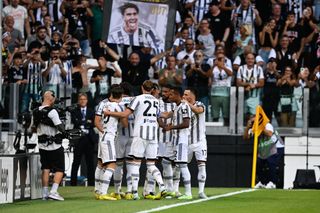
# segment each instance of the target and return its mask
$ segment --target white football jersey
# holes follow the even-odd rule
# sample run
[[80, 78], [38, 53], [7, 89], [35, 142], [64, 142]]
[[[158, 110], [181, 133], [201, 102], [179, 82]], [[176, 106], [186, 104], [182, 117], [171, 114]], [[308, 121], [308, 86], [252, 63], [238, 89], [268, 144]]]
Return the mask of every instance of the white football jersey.
[[159, 100], [150, 94], [143, 94], [138, 96], [137, 96], [133, 99], [128, 107], [130, 109], [135, 112], [134, 113], [134, 132], [133, 136], [135, 137], [139, 137], [146, 140], [150, 140], [150, 142], [158, 143], [157, 142], [157, 136], [158, 128], [157, 117], [160, 111], [159, 110]]
[[[191, 110], [189, 105], [183, 102], [180, 103], [180, 104], [175, 107], [173, 113], [172, 122], [173, 126], [179, 125], [183, 123], [183, 119], [186, 118], [190, 118], [191, 120]], [[174, 129], [173, 132], [174, 144], [177, 145], [181, 136], [188, 138], [188, 137], [190, 133], [190, 125], [189, 128], [179, 129]]]
[[103, 111], [105, 107], [105, 106], [109, 101], [107, 98], [103, 100], [98, 104], [98, 105], [96, 109], [96, 113], [94, 113], [98, 116], [103, 116]]
[[206, 135], [205, 130], [206, 130], [205, 123], [205, 106], [202, 102], [196, 101], [194, 105], [194, 106], [201, 107], [204, 109], [204, 112], [197, 114], [191, 111], [191, 119], [190, 123], [191, 129], [189, 139], [189, 143], [192, 144], [197, 143], [205, 139]]
[[[158, 133], [159, 142], [168, 142], [172, 141], [173, 132], [171, 131], [169, 131], [163, 132], [163, 130], [160, 126]], [[169, 102], [164, 102], [161, 98], [160, 101], [160, 112], [172, 112], [177, 104]], [[162, 119], [164, 120], [164, 124], [170, 124], [172, 122], [172, 118], [167, 118], [169, 119]]]
[[[118, 125], [118, 132], [119, 136], [129, 137], [133, 137], [134, 121], [134, 116], [132, 113], [128, 118], [128, 126], [129, 127], [125, 128], [120, 125]], [[121, 111], [123, 111], [127, 108], [134, 97], [123, 97], [120, 103], [119, 104]]]
[[[119, 118], [111, 116], [107, 116], [103, 115], [103, 128], [104, 132], [110, 135], [112, 135], [116, 136], [117, 134], [118, 124]], [[107, 109], [112, 112], [120, 112], [121, 110], [121, 109], [118, 103], [114, 102], [111, 102], [109, 101], [105, 103], [104, 108], [105, 109]]]

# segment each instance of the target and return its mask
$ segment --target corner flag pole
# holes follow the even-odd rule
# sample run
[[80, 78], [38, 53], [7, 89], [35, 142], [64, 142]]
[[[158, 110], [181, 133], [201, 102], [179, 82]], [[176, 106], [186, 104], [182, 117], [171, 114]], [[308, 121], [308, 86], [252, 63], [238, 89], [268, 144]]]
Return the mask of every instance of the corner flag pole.
[[258, 134], [254, 134], [254, 143], [253, 154], [252, 169], [252, 173], [251, 188], [254, 188], [255, 186], [256, 176], [256, 172], [257, 156], [258, 140]]
[[253, 152], [252, 171], [252, 176], [251, 187], [253, 188], [255, 187], [256, 173], [257, 156], [258, 146], [258, 138], [265, 128], [266, 124], [270, 121], [264, 112], [261, 106], [258, 105], [256, 108], [256, 112], [254, 122], [252, 129], [252, 131], [254, 135], [254, 147]]

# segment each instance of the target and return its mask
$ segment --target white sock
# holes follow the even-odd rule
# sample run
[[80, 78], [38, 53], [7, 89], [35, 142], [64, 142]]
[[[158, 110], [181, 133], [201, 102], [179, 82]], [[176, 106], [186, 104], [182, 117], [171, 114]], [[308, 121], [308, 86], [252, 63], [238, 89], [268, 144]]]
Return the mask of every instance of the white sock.
[[170, 192], [174, 191], [173, 190], [173, 170], [172, 166], [171, 161], [169, 161], [165, 159], [162, 160], [163, 172], [163, 179], [166, 189]]
[[48, 187], [42, 187], [42, 196], [43, 198], [48, 197], [49, 192]]
[[102, 195], [103, 195], [107, 194], [111, 179], [114, 172], [114, 169], [110, 168], [108, 168], [104, 169], [106, 168], [102, 169], [103, 172], [100, 178], [101, 180], [101, 188], [100, 190]]
[[54, 183], [53, 183], [51, 188], [50, 193], [56, 193], [58, 189], [59, 185], [60, 184]]
[[126, 172], [127, 187], [127, 192], [133, 193], [132, 192], [132, 180], [131, 176], [132, 170], [132, 162], [128, 162], [127, 160], [126, 165], [127, 174]]
[[175, 192], [179, 192], [180, 175], [180, 168], [176, 165], [173, 169], [173, 191]]
[[99, 166], [97, 166], [95, 172], [95, 192], [98, 192], [99, 194], [101, 187], [101, 182], [100, 178], [103, 172], [101, 167]]
[[150, 163], [152, 162], [147, 162], [147, 166], [148, 172], [150, 172], [154, 179], [155, 179], [159, 186], [159, 190], [162, 191], [166, 189], [164, 185], [163, 180], [161, 174], [159, 170], [154, 164], [154, 162]]
[[144, 194], [146, 195], [152, 193], [156, 192], [155, 191], [155, 181], [152, 175], [149, 171], [148, 169], [146, 172], [145, 184], [144, 189]]
[[121, 186], [123, 174], [123, 162], [117, 162], [117, 166], [115, 170], [113, 180], [114, 178], [115, 193], [119, 194], [121, 190]]
[[138, 187], [140, 174], [139, 171], [141, 163], [142, 162], [133, 162], [131, 168], [131, 170], [132, 174], [131, 172], [132, 186], [132, 193], [134, 194], [138, 193]]
[[185, 190], [185, 195], [189, 196], [193, 195], [191, 193], [191, 177], [187, 164], [181, 164], [179, 165], [181, 172], [181, 174], [183, 179]]
[[198, 178], [199, 190], [199, 194], [204, 192], [204, 190], [206, 179], [206, 165], [205, 163], [202, 163], [198, 164]]

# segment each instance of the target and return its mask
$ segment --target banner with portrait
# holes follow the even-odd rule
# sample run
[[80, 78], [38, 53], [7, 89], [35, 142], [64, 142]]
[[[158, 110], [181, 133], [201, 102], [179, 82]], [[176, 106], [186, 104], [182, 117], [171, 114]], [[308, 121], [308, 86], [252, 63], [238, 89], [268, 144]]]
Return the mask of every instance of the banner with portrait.
[[109, 1], [105, 1], [104, 8], [104, 25], [102, 37], [107, 43], [120, 44], [122, 45], [150, 47], [154, 49], [161, 50], [167, 49], [171, 47], [173, 41], [175, 20], [176, 8], [176, 1], [164, 0], [113, 0]]

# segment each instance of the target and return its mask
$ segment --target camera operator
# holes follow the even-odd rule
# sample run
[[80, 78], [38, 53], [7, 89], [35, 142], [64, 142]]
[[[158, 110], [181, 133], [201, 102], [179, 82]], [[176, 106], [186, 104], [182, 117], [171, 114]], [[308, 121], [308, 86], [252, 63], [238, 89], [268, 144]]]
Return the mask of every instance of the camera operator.
[[80, 93], [78, 96], [78, 106], [75, 110], [71, 111], [71, 120], [74, 125], [74, 129], [80, 129], [84, 134], [80, 138], [74, 145], [74, 157], [72, 165], [71, 178], [71, 185], [76, 187], [77, 183], [77, 174], [79, 167], [81, 163], [82, 156], [85, 155], [85, 159], [87, 168], [87, 177], [89, 186], [94, 186], [94, 164], [93, 160], [94, 154], [94, 145], [98, 140], [97, 136], [94, 131], [94, 121], [95, 113], [93, 109], [87, 107], [88, 99], [87, 95], [84, 93]]
[[[66, 132], [63, 124], [56, 109], [53, 108], [55, 100], [55, 94], [51, 91], [46, 91], [43, 95], [43, 101], [41, 106], [33, 111], [33, 131], [37, 131], [41, 165], [42, 173], [42, 187], [43, 185], [42, 196], [43, 200], [50, 199], [61, 201], [65, 200], [57, 191], [64, 174], [65, 167], [64, 150], [62, 146], [62, 139], [66, 136]], [[49, 177], [50, 171], [54, 173], [53, 184], [49, 194], [48, 188], [49, 184]]]

